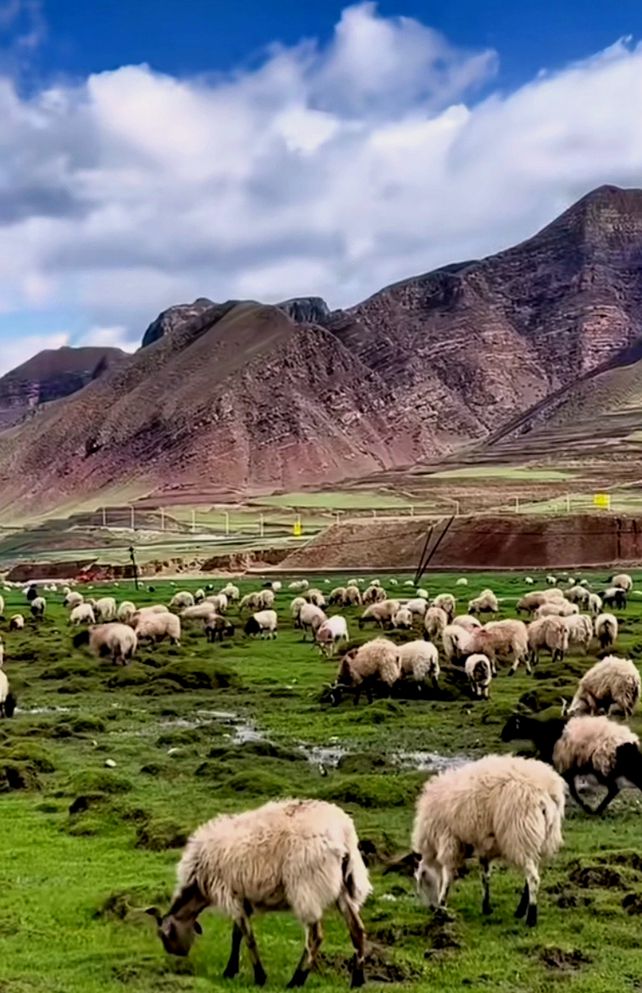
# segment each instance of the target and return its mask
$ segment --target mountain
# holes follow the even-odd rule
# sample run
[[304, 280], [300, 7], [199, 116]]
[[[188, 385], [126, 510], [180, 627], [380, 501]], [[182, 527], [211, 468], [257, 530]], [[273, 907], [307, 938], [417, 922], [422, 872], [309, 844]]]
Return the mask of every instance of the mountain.
[[44, 350], [0, 378], [0, 429], [16, 423], [27, 413], [42, 404], [65, 397], [81, 389], [93, 380], [104, 374], [107, 370], [125, 358], [125, 353], [119, 349], [106, 347], [63, 347], [56, 350]]
[[532, 238], [489, 258], [450, 265], [387, 287], [353, 308], [334, 312], [318, 297], [297, 298], [272, 307], [253, 302], [214, 303], [206, 298], [165, 310], [146, 331], [142, 348], [72, 395], [45, 405], [24, 423], [0, 434], [0, 509], [13, 505], [24, 511], [61, 505], [127, 486], [129, 492], [156, 492], [160, 499], [186, 494], [224, 497], [328, 483], [431, 460], [471, 445], [532, 429], [519, 424], [528, 411], [539, 427], [555, 415], [560, 399], [610, 371], [626, 369], [642, 356], [642, 191], [603, 187], [589, 194]]

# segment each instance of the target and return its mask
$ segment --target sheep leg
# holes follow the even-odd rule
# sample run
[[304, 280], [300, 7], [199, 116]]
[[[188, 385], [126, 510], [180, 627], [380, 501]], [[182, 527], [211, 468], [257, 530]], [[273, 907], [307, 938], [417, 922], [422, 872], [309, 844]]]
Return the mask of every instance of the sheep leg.
[[441, 878], [438, 899], [438, 907], [444, 907], [447, 899], [450, 888], [454, 875], [452, 871], [444, 864], [441, 865]]
[[348, 927], [355, 954], [352, 966], [351, 987], [356, 988], [361, 986], [365, 983], [364, 968], [366, 945], [365, 930], [356, 905], [344, 890], [338, 898], [338, 907], [345, 920]]
[[528, 883], [526, 882], [518, 905], [515, 912], [515, 917], [519, 919], [524, 917], [529, 906], [530, 900]]
[[601, 815], [607, 808], [613, 800], [619, 793], [620, 789], [616, 782], [608, 783], [608, 790], [607, 794], [593, 812], [596, 815]]
[[485, 858], [480, 858], [480, 864], [482, 876], [482, 891], [483, 895], [482, 912], [485, 915], [490, 915], [492, 911], [490, 899], [490, 878], [491, 868], [489, 860]]
[[580, 806], [583, 811], [589, 814], [593, 814], [595, 812], [580, 796], [577, 790], [575, 776], [572, 775], [568, 777], [565, 777], [572, 799]]
[[232, 932], [232, 942], [230, 956], [227, 965], [223, 974], [223, 978], [230, 979], [234, 978], [239, 973], [240, 957], [240, 952], [243, 936], [241, 925], [234, 920]]
[[529, 861], [525, 868], [526, 881], [528, 889], [529, 898], [526, 916], [526, 925], [533, 928], [537, 923], [538, 910], [537, 905], [537, 898], [540, 880], [538, 869], [534, 862]]
[[254, 981], [256, 985], [261, 986], [265, 984], [267, 977], [260, 958], [257, 945], [250, 921], [248, 912], [244, 912], [238, 921], [242, 934], [245, 939], [252, 964], [254, 973]]
[[306, 943], [302, 956], [290, 981], [287, 985], [289, 989], [303, 986], [310, 972], [314, 966], [323, 938], [322, 923], [318, 921], [306, 927]]

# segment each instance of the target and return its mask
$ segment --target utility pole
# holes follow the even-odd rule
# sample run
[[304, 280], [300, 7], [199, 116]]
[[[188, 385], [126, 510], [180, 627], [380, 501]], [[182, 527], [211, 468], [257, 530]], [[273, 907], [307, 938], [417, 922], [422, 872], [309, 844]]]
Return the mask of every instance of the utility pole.
[[264, 517], [263, 513], [260, 514], [259, 531], [260, 537], [263, 538], [264, 536]]
[[135, 557], [135, 551], [134, 546], [130, 546], [129, 551], [132, 564], [133, 572], [133, 576], [136, 590], [139, 591], [138, 568]]
[[196, 533], [196, 514], [195, 509], [192, 509], [192, 527], [191, 529], [193, 534]]
[[230, 531], [230, 517], [229, 512], [225, 511], [224, 510], [225, 526], [225, 535], [229, 537]]
[[130, 508], [130, 528], [133, 532], [135, 529], [135, 510], [133, 504]]
[[160, 513], [161, 531], [164, 532], [165, 530], [165, 518], [164, 509], [160, 507]]
[[106, 516], [106, 509], [103, 505], [102, 510], [102, 524], [105, 529], [107, 523]]

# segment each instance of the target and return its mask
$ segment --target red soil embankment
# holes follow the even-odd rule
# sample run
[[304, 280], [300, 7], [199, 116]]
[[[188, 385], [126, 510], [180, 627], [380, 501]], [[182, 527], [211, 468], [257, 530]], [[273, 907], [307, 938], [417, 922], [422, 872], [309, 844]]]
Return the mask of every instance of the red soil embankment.
[[412, 570], [416, 568], [424, 551], [429, 530], [434, 527], [427, 550], [436, 549], [429, 561], [429, 568], [512, 569], [609, 566], [615, 563], [642, 564], [642, 518], [605, 513], [601, 515], [534, 515], [458, 517], [448, 526], [446, 520], [436, 522], [425, 519], [375, 520], [334, 525], [303, 547], [292, 553], [281, 565], [281, 570], [322, 569], [347, 570], [359, 568], [386, 570]]

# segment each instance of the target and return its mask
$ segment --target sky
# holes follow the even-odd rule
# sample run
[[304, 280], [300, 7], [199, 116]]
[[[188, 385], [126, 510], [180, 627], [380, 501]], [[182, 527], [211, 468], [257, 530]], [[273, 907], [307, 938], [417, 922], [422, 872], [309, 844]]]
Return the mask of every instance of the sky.
[[0, 0], [0, 375], [45, 347], [87, 343], [136, 348], [147, 325], [165, 307], [204, 295], [218, 301], [248, 297], [272, 303], [296, 295], [324, 295], [331, 307], [350, 306], [392, 281], [443, 265], [492, 253], [528, 237], [587, 191], [604, 183], [642, 187], [642, 2], [565, 0], [513, 3], [502, 0], [339, 2], [188, 0]]

